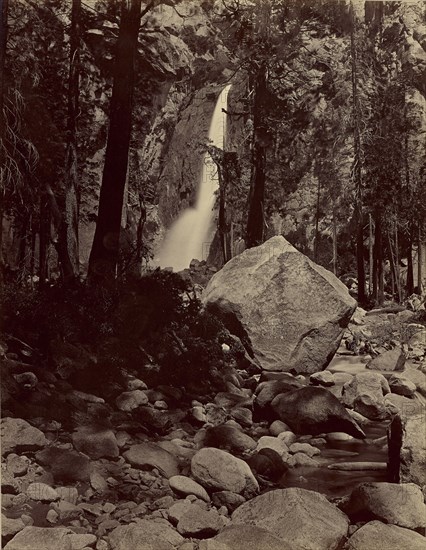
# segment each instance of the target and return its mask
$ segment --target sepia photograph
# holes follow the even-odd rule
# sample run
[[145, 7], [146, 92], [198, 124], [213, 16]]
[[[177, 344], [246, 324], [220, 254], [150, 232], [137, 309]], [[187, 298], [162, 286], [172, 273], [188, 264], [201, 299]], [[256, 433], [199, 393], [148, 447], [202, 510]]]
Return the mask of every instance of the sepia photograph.
[[426, 4], [424, 0], [0, 0], [0, 351], [1, 547], [5, 550], [426, 550]]

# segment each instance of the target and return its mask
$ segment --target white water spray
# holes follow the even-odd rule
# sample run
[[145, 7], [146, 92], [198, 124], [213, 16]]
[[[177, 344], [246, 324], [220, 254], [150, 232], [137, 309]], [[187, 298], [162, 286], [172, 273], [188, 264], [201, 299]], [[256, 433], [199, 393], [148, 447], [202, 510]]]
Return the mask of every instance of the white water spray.
[[[157, 263], [162, 267], [171, 267], [176, 271], [188, 268], [192, 259], [202, 260], [207, 258], [212, 237], [214, 233], [213, 221], [215, 198], [215, 193], [219, 185], [217, 169], [210, 155], [206, 153], [203, 160], [203, 168], [200, 182], [198, 188], [195, 206], [184, 211], [170, 228], [161, 246]], [[224, 150], [226, 134], [226, 114], [221, 110], [227, 106], [227, 96], [231, 85], [223, 89], [217, 101], [212, 117], [208, 136], [213, 145]]]

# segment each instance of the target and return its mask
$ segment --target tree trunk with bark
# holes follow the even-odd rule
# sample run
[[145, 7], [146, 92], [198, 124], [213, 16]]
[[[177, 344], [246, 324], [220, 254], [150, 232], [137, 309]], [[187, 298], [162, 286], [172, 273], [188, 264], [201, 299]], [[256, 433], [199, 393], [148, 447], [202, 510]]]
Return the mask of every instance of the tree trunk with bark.
[[246, 235], [246, 248], [250, 248], [262, 244], [264, 240], [264, 232], [265, 224], [264, 213], [265, 191], [266, 149], [265, 143], [264, 113], [266, 101], [267, 78], [266, 77], [266, 67], [264, 64], [259, 71], [254, 84], [253, 125], [252, 175], [249, 196], [249, 202]]
[[115, 59], [115, 68], [113, 86], [110, 108], [110, 121], [102, 182], [100, 195], [98, 217], [95, 234], [89, 261], [89, 281], [107, 282], [115, 279], [119, 257], [119, 247], [122, 210], [128, 163], [128, 155], [130, 142], [132, 113], [132, 103], [135, 71], [134, 67], [136, 55], [141, 14], [141, 0], [123, 0], [121, 4], [121, 19]]
[[79, 217], [78, 184], [77, 149], [77, 123], [79, 92], [79, 75], [80, 69], [79, 65], [81, 0], [72, 0], [69, 67], [68, 90], [67, 150], [66, 155], [64, 202], [59, 231], [59, 236], [57, 248], [64, 281], [69, 282], [79, 277], [79, 244], [78, 229]]
[[9, 0], [1, 0], [0, 25], [0, 277], [2, 277], [3, 259], [3, 226], [4, 204], [4, 176], [3, 172], [4, 162], [4, 149], [6, 126], [4, 112], [5, 77], [5, 70], [6, 54], [8, 27], [8, 8]]
[[357, 53], [355, 38], [355, 20], [353, 6], [351, 1], [351, 61], [352, 83], [353, 124], [354, 128], [354, 157], [353, 174], [355, 186], [355, 218], [357, 226], [356, 248], [357, 266], [358, 290], [358, 301], [362, 304], [366, 302], [365, 283], [364, 242], [363, 228], [364, 224], [363, 213], [363, 193], [362, 160], [361, 121], [361, 114], [358, 90]]

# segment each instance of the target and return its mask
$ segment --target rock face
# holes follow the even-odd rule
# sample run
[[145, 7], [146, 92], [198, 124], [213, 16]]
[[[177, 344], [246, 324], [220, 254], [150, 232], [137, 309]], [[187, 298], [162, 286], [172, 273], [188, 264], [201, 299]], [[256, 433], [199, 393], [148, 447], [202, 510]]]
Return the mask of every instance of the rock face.
[[232, 515], [232, 524], [253, 525], [268, 530], [282, 541], [282, 547], [294, 550], [332, 550], [339, 548], [347, 533], [349, 523], [348, 518], [322, 495], [315, 492], [297, 488], [290, 488], [271, 491], [241, 505]]
[[313, 373], [324, 369], [338, 348], [344, 329], [347, 325], [356, 306], [356, 302], [350, 296], [346, 287], [330, 272], [314, 263], [288, 243], [282, 236], [272, 238], [262, 245], [245, 251], [228, 262], [210, 281], [202, 296], [202, 301], [220, 313], [231, 332], [236, 333], [251, 350], [264, 369], [280, 371], [294, 371], [304, 373]]
[[411, 482], [423, 487], [426, 483], [426, 420], [424, 408], [419, 414], [410, 415], [408, 409], [395, 416], [389, 428], [388, 436], [389, 442], [389, 469], [392, 482]]
[[191, 471], [193, 476], [200, 484], [209, 489], [219, 491], [229, 491], [247, 496], [255, 494], [260, 488], [247, 463], [242, 460], [237, 458], [226, 452], [215, 448], [203, 448], [194, 455], [191, 462]]
[[426, 538], [413, 531], [393, 525], [387, 525], [378, 521], [372, 521], [364, 525], [353, 534], [344, 547], [345, 550], [370, 550], [374, 549], [381, 550], [400, 550], [404, 549], [417, 550], [425, 550], [426, 546]]
[[334, 432], [344, 432], [358, 438], [364, 438], [365, 434], [358, 425], [352, 418], [337, 398], [326, 389], [315, 387], [306, 387], [284, 394], [278, 395], [272, 402], [272, 407], [281, 420], [288, 424], [295, 433], [317, 435], [321, 433]]

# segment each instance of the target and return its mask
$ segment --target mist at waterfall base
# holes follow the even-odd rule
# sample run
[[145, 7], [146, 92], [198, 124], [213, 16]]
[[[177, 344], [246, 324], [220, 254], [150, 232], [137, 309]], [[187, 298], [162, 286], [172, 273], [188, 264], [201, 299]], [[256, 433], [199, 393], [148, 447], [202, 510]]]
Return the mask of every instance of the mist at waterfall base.
[[[198, 188], [195, 206], [184, 211], [168, 231], [160, 249], [156, 262], [161, 268], [172, 267], [176, 272], [189, 267], [191, 260], [195, 259], [202, 260], [207, 258], [211, 241], [215, 230], [213, 220], [216, 195], [219, 185], [217, 169], [210, 155], [206, 153], [203, 159], [202, 175]], [[208, 137], [211, 144], [223, 150], [226, 133], [226, 114], [221, 110], [227, 106], [227, 95], [231, 86], [227, 86], [222, 91], [218, 99], [212, 117]]]

